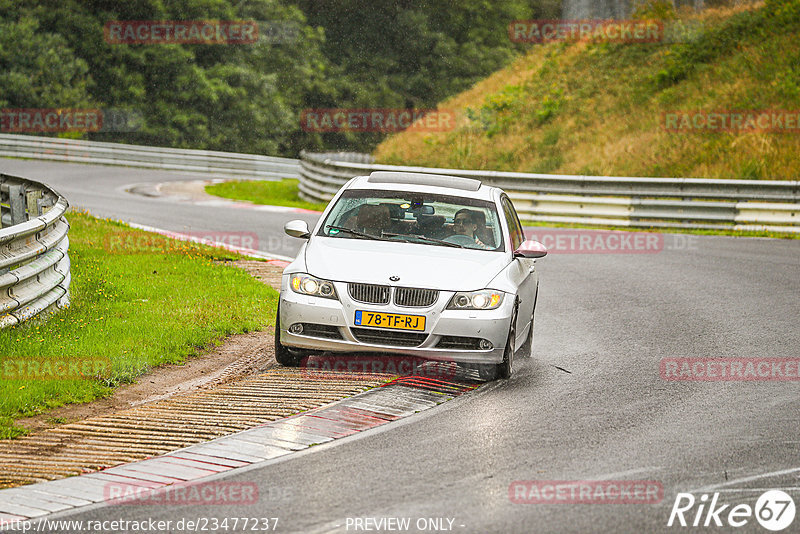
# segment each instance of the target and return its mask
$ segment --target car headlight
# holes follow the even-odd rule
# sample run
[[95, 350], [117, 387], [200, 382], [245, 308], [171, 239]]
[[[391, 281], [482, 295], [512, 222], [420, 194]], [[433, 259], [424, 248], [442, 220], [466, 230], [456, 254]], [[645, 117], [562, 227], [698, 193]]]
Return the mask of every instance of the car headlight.
[[504, 297], [504, 292], [493, 290], [483, 290], [474, 292], [460, 292], [455, 294], [448, 305], [446, 309], [455, 310], [481, 310], [496, 309], [502, 304]]
[[307, 274], [291, 274], [290, 286], [294, 292], [301, 294], [309, 295], [333, 299], [338, 299], [333, 283], [329, 281], [316, 278]]

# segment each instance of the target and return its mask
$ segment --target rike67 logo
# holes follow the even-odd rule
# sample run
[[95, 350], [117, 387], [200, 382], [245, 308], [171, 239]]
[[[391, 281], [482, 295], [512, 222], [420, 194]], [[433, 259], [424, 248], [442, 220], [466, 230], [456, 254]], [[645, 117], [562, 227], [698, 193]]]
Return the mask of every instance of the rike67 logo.
[[754, 518], [764, 528], [770, 531], [782, 531], [789, 527], [794, 521], [796, 510], [794, 501], [791, 496], [781, 490], [768, 490], [760, 496], [753, 507], [748, 504], [732, 504], [720, 502], [720, 493], [714, 493], [709, 501], [709, 494], [702, 494], [698, 500], [692, 493], [681, 493], [677, 495], [670, 514], [667, 526], [696, 527], [721, 527], [725, 526], [737, 528], [745, 526]]

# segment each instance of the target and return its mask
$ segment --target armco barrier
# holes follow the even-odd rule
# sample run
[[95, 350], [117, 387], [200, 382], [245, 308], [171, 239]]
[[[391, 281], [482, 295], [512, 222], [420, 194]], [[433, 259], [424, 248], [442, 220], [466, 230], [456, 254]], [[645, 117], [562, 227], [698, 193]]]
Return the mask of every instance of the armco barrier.
[[45, 185], [27, 179], [0, 174], [0, 328], [11, 326], [32, 318], [49, 309], [69, 305], [70, 265], [68, 254], [68, 235], [69, 225], [63, 216], [68, 206], [67, 200]]
[[800, 181], [787, 181], [601, 177], [535, 174], [506, 172], [377, 165], [369, 155], [348, 153], [301, 154], [301, 160], [255, 155], [142, 146], [6, 134], [0, 134], [0, 156], [6, 156], [128, 166], [195, 173], [216, 177], [256, 179], [300, 178], [300, 197], [313, 202], [328, 201], [344, 183], [354, 176], [380, 170], [433, 173], [475, 178], [508, 191], [524, 221], [530, 222], [582, 224], [625, 227], [761, 230], [784, 232], [800, 232]]
[[369, 155], [347, 153], [329, 153], [317, 154], [302, 152], [301, 157], [300, 196], [306, 200], [319, 203], [330, 200], [337, 190], [352, 177], [379, 171], [417, 172], [474, 178], [505, 189], [513, 201], [523, 221], [632, 227], [750, 230], [767, 230], [779, 232], [800, 232], [800, 181], [731, 180], [668, 178], [631, 178], [554, 175], [382, 165], [375, 164]]
[[132, 145], [9, 134], [0, 134], [0, 156], [125, 166], [196, 173], [214, 177], [253, 179], [299, 178], [299, 165], [297, 160], [259, 155]]

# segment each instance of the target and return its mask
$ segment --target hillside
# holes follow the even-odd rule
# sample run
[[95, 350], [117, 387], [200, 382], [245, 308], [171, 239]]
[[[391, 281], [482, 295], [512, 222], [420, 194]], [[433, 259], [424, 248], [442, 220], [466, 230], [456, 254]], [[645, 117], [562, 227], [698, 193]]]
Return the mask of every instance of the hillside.
[[[510, 66], [491, 75], [468, 90], [439, 104], [440, 109], [454, 110], [459, 118], [455, 130], [437, 133], [406, 132], [386, 139], [374, 152], [381, 163], [565, 174], [771, 179], [797, 179], [800, 174], [800, 124], [796, 121], [800, 100], [800, 0], [769, 0], [750, 8], [708, 10], [701, 15], [683, 15], [668, 24], [692, 28], [680, 42], [639, 44], [564, 42], [536, 45]], [[677, 113], [746, 111], [786, 111], [766, 130], [743, 128], [725, 131], [719, 121], [714, 129], [681, 128], [670, 132], [666, 120]]]

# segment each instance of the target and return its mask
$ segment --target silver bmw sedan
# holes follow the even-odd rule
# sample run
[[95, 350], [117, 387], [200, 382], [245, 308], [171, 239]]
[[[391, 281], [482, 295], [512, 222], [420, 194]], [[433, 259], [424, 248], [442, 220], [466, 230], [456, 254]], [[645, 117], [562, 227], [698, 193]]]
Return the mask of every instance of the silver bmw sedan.
[[509, 378], [513, 372], [514, 357], [531, 355], [538, 284], [535, 260], [548, 254], [537, 241], [525, 241], [523, 230], [510, 198], [502, 190], [469, 178], [397, 172], [374, 172], [368, 176], [353, 178], [336, 194], [312, 231], [304, 221], [289, 221], [284, 228], [288, 235], [306, 240], [296, 259], [283, 272], [276, 323], [275, 350], [277, 362], [287, 366], [299, 366], [305, 357], [323, 353], [381, 353], [452, 362], [477, 368], [482, 375]]

